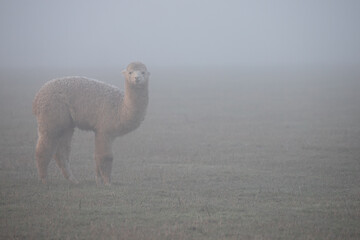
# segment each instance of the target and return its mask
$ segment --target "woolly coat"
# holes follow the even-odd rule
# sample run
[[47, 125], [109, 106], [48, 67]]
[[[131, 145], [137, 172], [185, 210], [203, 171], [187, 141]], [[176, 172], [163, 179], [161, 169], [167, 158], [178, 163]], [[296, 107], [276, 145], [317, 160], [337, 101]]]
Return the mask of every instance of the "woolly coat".
[[136, 88], [125, 82], [126, 91], [126, 95], [116, 87], [99, 81], [82, 77], [68, 77], [64, 78], [55, 79], [46, 83], [39, 91], [36, 95], [33, 104], [33, 113], [37, 116], [39, 129], [37, 130], [43, 134], [54, 137], [60, 136], [65, 129], [77, 127], [83, 130], [91, 130], [97, 133], [105, 134], [114, 138], [125, 134], [137, 128], [144, 119], [145, 114], [148, 103], [148, 98], [147, 85], [143, 88]]

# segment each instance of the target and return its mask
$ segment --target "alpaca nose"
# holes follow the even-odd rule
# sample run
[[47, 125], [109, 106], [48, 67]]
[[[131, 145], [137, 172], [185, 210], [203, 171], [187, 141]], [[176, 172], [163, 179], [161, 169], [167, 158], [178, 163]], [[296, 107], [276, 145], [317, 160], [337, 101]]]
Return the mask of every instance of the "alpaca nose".
[[141, 79], [140, 80], [140, 76], [135, 76], [135, 82], [138, 83], [139, 83]]

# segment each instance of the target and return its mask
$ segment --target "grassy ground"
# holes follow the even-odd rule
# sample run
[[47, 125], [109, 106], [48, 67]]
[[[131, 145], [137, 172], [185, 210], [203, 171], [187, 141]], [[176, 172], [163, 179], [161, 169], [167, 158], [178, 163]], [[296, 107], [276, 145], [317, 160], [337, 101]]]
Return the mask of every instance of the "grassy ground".
[[116, 141], [114, 147], [113, 183], [111, 187], [97, 187], [95, 183], [93, 155], [93, 133], [77, 131], [74, 137], [71, 157], [73, 172], [81, 184], [73, 186], [63, 179], [53, 161], [49, 166], [49, 186], [43, 186], [38, 181], [34, 158], [34, 149], [36, 141], [36, 122], [31, 113], [32, 98], [43, 83], [51, 78], [63, 75], [86, 75], [119, 85], [120, 71], [107, 73], [74, 69], [65, 71], [1, 71], [0, 79], [0, 239], [360, 239], [360, 74], [346, 71], [312, 72], [247, 71], [228, 69], [209, 70], [205, 69], [154, 69], [152, 73], [149, 110], [146, 120], [140, 129]]

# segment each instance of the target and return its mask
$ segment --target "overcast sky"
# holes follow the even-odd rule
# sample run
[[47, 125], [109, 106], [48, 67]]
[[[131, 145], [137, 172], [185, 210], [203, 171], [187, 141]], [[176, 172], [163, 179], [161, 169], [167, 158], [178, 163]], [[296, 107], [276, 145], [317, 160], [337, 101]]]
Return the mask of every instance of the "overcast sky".
[[222, 65], [226, 64], [239, 65], [329, 65], [360, 65], [360, 0], [352, 0], [207, 0], [96, 0], [0, 0], [0, 66], [30, 66], [45, 67], [60, 66], [64, 67], [79, 66], [112, 66], [123, 65], [134, 60], [140, 60], [150, 65]]

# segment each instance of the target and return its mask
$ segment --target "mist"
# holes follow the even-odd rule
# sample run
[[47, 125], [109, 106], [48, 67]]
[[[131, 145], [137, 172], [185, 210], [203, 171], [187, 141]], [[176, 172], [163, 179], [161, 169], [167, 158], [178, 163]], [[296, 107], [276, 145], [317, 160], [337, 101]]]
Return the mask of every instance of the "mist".
[[0, 67], [112, 67], [123, 66], [132, 60], [140, 60], [151, 66], [211, 66], [215, 65], [254, 66], [360, 66], [360, 60], [360, 2], [355, 0], [337, 1], [332, 0], [308, 1], [286, 0], [264, 1], [232, 1], [211, 1], [199, 0], [167, 1], [163, 0], [147, 1], [113, 0], [101, 1], [49, 1], [41, 0], [27, 1], [23, 0], [9, 1], [0, 0]]
[[[226, 0], [220, 1], [208, 0], [154, 1], [136, 0], [0, 0], [0, 239], [207, 239], [360, 239], [360, 93], [360, 0]], [[149, 84], [149, 103], [144, 120], [138, 129], [118, 139], [110, 146], [100, 143], [105, 154], [96, 154], [94, 132], [76, 129], [70, 147], [62, 140], [72, 132], [58, 125], [56, 134], [40, 137], [41, 125], [56, 126], [55, 120], [50, 123], [33, 115], [34, 97], [42, 86], [50, 80], [65, 76], [85, 76], [125, 90], [122, 98], [115, 88], [95, 83], [107, 90], [83, 87], [76, 93], [70, 78], [64, 88], [53, 82], [44, 89], [51, 89], [48, 97], [37, 97], [36, 104], [41, 101], [42, 111], [54, 113], [50, 119], [68, 119], [70, 130], [77, 119], [75, 112], [85, 116], [97, 116], [84, 122], [102, 122], [124, 127], [123, 117], [137, 114], [145, 98], [144, 87], [126, 87], [121, 71], [132, 61], [142, 61], [151, 73]], [[62, 166], [67, 159], [78, 184], [69, 183], [58, 168], [55, 159], [49, 159], [47, 186], [40, 184], [36, 160], [38, 140], [51, 139], [49, 151], [56, 148], [57, 163]], [[97, 185], [95, 178], [99, 173], [95, 159], [97, 155], [113, 158], [110, 186]], [[96, 123], [97, 136], [116, 135], [111, 131], [101, 131]], [[111, 120], [104, 117], [111, 108], [115, 112]]]

